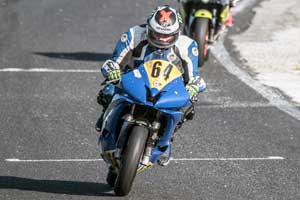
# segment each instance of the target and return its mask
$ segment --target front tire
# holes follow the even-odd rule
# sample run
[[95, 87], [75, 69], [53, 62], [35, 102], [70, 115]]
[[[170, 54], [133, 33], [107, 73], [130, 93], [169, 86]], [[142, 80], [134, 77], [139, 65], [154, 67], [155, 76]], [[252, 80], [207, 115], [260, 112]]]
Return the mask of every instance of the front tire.
[[123, 196], [127, 195], [130, 191], [135, 177], [137, 172], [138, 166], [143, 152], [145, 147], [146, 142], [148, 135], [148, 131], [146, 127], [140, 126], [134, 126], [129, 136], [129, 138], [126, 146], [122, 155], [121, 162], [121, 167], [115, 183], [114, 191], [117, 196]]
[[196, 18], [195, 22], [194, 37], [194, 38], [198, 44], [198, 50], [199, 54], [198, 65], [200, 67], [202, 67], [207, 59], [208, 59], [209, 51], [208, 47], [209, 43], [209, 19], [207, 18]]

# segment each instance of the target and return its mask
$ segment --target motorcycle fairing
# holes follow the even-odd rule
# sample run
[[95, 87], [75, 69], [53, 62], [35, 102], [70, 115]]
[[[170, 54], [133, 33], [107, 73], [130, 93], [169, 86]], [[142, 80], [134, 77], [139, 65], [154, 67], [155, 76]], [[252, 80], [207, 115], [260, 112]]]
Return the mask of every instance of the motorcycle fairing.
[[[189, 95], [186, 90], [183, 82], [183, 78], [176, 72], [172, 79], [165, 84], [164, 82], [161, 83], [158, 79], [154, 80], [149, 78], [149, 74], [150, 72], [145, 69], [144, 65], [141, 66], [129, 73], [123, 75], [121, 83], [123, 89], [131, 96], [139, 102], [146, 105], [152, 106], [159, 109], [165, 108], [166, 109], [170, 109], [179, 108], [184, 106], [188, 103], [189, 99]], [[160, 94], [159, 98], [155, 99], [158, 101], [152, 102], [148, 101], [147, 95], [149, 95], [153, 98]], [[151, 85], [150, 81], [154, 81], [158, 80], [158, 84], [160, 83], [165, 87], [154, 87], [153, 82]], [[171, 73], [170, 77], [173, 75]], [[175, 68], [172, 69], [176, 70]]]
[[168, 61], [160, 59], [154, 59], [148, 61], [144, 63], [144, 68], [146, 71], [149, 83], [149, 87], [152, 88], [150, 89], [155, 88], [159, 91], [161, 90], [167, 85], [175, 79], [182, 76], [182, 74], [176, 66], [172, 63]]
[[160, 159], [160, 155], [163, 153], [169, 154], [170, 148], [170, 140], [173, 134], [177, 124], [181, 121], [183, 117], [183, 113], [179, 111], [167, 111], [168, 115], [167, 122], [168, 120], [168, 123], [165, 129], [164, 135], [160, 138], [159, 139], [157, 144], [154, 149], [153, 147], [152, 153], [150, 158], [150, 162], [154, 163]]
[[[116, 132], [117, 123], [118, 123], [120, 116], [121, 113], [128, 104], [130, 100], [124, 99], [121, 95], [117, 94], [113, 97], [113, 98], [103, 117], [104, 121], [103, 120], [101, 131], [102, 129], [102, 133], [100, 138], [102, 149], [106, 151], [116, 149], [116, 140], [117, 140], [115, 132]], [[105, 141], [104, 143], [101, 141]]]

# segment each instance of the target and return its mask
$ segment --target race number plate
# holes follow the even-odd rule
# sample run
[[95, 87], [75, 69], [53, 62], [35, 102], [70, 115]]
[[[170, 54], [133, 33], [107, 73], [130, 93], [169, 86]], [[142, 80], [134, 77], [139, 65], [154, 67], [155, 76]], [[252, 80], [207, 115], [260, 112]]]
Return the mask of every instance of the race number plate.
[[169, 83], [182, 75], [181, 73], [175, 65], [167, 61], [163, 60], [157, 60], [159, 59], [155, 60], [151, 60], [144, 63], [145, 68], [147, 73], [151, 88], [157, 88], [155, 89], [160, 90], [163, 88]]

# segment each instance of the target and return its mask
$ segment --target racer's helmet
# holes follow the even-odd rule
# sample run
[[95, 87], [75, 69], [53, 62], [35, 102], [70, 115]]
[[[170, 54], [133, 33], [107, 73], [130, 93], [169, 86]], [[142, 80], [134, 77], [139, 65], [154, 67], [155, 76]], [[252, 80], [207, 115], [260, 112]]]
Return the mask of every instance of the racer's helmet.
[[175, 9], [170, 7], [166, 5], [167, 6], [161, 6], [156, 8], [149, 17], [147, 21], [147, 39], [150, 45], [151, 45], [158, 48], [168, 48], [174, 45], [177, 40], [178, 40], [180, 28], [182, 21], [182, 19], [180, 15]]

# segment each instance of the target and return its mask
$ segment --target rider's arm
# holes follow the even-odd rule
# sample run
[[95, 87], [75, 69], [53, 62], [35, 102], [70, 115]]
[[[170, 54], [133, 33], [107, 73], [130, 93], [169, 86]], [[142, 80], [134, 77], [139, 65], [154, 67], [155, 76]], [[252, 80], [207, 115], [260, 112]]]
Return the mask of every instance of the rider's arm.
[[131, 28], [126, 32], [121, 35], [121, 37], [117, 43], [113, 52], [112, 56], [112, 60], [118, 64], [121, 65], [122, 62], [128, 54], [129, 52], [133, 50], [134, 46], [133, 29]]
[[188, 37], [184, 36], [181, 36], [179, 41], [178, 44], [180, 52], [181, 57], [183, 60], [184, 65], [183, 65], [185, 73], [188, 73], [188, 75], [184, 77], [188, 77], [187, 83], [190, 84], [194, 84], [198, 86], [199, 88], [199, 92], [205, 91], [206, 87], [204, 80], [201, 77], [198, 68], [198, 46], [196, 42]]
[[198, 65], [198, 47], [196, 42], [187, 36], [181, 35], [179, 38], [177, 45], [181, 57], [183, 61], [183, 65], [185, 73], [186, 73], [185, 77], [188, 79], [184, 81], [190, 83], [194, 77], [199, 76]]
[[120, 72], [122, 69], [122, 63], [125, 59], [125, 58], [133, 48], [133, 33], [132, 28], [126, 32], [122, 34], [116, 45], [112, 55], [112, 58], [104, 62], [104, 63], [101, 68], [102, 75], [106, 78], [110, 79], [113, 78], [119, 78], [120, 74]]

